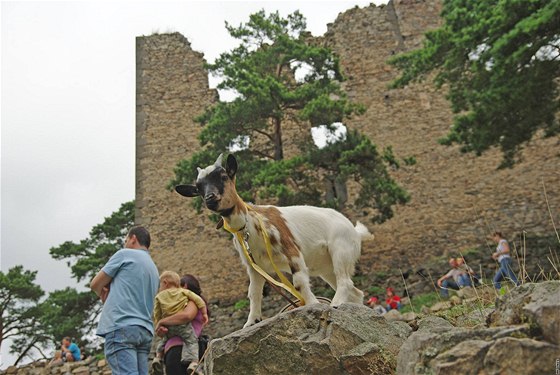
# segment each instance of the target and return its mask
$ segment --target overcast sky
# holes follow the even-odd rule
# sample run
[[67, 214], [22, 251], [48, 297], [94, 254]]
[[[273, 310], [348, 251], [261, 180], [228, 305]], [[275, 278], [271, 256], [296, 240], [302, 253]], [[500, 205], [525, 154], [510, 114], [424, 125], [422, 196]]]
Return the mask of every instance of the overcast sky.
[[[256, 2], [205, 1], [157, 2], [1, 2], [1, 231], [0, 267], [3, 272], [20, 263], [25, 269], [38, 270], [37, 281], [46, 292], [74, 285], [66, 263], [51, 260], [49, 249], [66, 241], [78, 241], [87, 237], [90, 229], [119, 208], [122, 203], [135, 198], [135, 36], [178, 31], [187, 37], [195, 50], [203, 52], [207, 61], [213, 61], [220, 53], [231, 49], [235, 42], [224, 29], [224, 21], [237, 25], [248, 20], [249, 15], [263, 8], [268, 12], [278, 10], [285, 16], [298, 8], [307, 19], [308, 29], [315, 35], [322, 35], [339, 13], [357, 5], [364, 8], [372, 1], [342, 1]], [[6, 344], [2, 351], [6, 363]]]

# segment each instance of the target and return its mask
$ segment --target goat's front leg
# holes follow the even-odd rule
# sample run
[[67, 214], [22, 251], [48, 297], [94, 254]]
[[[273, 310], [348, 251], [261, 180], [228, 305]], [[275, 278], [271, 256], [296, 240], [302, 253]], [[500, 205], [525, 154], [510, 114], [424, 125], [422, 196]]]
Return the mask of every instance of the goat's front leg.
[[250, 326], [259, 322], [262, 320], [262, 314], [261, 310], [263, 294], [263, 290], [265, 279], [259, 274], [255, 271], [248, 265], [248, 273], [250, 281], [248, 292], [248, 296], [250, 303], [250, 310], [249, 315], [247, 321], [244, 326], [244, 328]]

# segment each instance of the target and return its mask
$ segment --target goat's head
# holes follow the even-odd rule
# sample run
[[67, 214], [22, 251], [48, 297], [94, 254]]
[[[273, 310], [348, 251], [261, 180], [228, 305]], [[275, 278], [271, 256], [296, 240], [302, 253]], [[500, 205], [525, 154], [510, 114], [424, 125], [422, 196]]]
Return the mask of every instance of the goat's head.
[[235, 175], [237, 171], [238, 164], [234, 156], [230, 154], [227, 158], [225, 170], [222, 166], [222, 154], [220, 154], [215, 163], [203, 169], [198, 167], [198, 175], [196, 181], [196, 185], [179, 185], [174, 188], [181, 196], [190, 197], [201, 196], [207, 208], [218, 213], [222, 216], [228, 216], [232, 213], [238, 198], [235, 187]]

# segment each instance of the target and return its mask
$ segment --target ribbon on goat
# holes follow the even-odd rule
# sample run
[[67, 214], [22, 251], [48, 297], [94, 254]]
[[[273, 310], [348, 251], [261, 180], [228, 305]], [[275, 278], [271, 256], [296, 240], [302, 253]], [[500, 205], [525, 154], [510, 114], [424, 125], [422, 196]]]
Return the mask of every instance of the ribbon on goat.
[[[301, 294], [296, 289], [293, 285], [282, 273], [273, 260], [272, 249], [268, 233], [265, 229], [260, 215], [253, 210], [255, 213], [260, 225], [263, 238], [268, 256], [273, 267], [281, 282], [278, 281], [273, 278], [257, 264], [255, 262], [248, 248], [248, 244], [243, 237], [241, 230], [233, 230], [224, 219], [224, 229], [236, 236], [237, 239], [242, 248], [246, 258], [251, 266], [256, 271], [267, 280], [273, 284], [286, 290], [300, 300], [301, 305], [305, 305], [305, 301]], [[246, 205], [247, 210], [252, 210], [250, 206]]]

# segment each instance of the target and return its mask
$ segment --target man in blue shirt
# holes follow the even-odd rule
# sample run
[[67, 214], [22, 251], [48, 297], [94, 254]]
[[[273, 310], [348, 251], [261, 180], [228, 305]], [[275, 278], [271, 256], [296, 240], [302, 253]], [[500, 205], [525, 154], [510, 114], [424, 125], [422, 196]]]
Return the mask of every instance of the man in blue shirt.
[[131, 229], [126, 238], [124, 248], [116, 252], [93, 279], [90, 284], [91, 289], [99, 296], [104, 305], [96, 334], [105, 338], [105, 356], [111, 368], [113, 375], [130, 374], [148, 375], [148, 356], [150, 349], [154, 330], [151, 316], [153, 308], [154, 299], [159, 287], [159, 275], [156, 267], [148, 251], [150, 244], [150, 234], [144, 227], [136, 226]]

